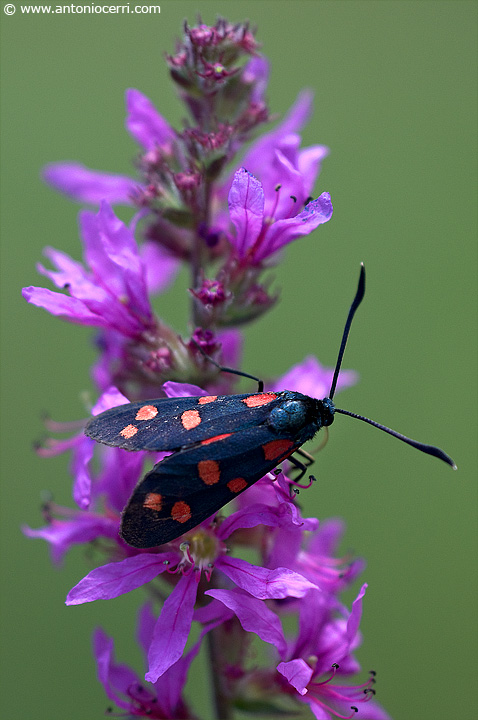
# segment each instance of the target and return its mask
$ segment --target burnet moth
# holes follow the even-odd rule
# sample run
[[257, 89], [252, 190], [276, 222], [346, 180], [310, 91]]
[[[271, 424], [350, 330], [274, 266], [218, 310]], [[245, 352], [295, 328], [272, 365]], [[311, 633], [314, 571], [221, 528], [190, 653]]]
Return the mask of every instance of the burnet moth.
[[262, 381], [255, 377], [229, 368], [219, 369], [254, 379], [258, 382], [258, 392], [251, 394], [156, 399], [120, 405], [91, 418], [85, 429], [86, 435], [101, 443], [133, 451], [173, 451], [155, 466], [137, 485], [122, 515], [120, 534], [126, 543], [138, 548], [148, 548], [172, 541], [213, 515], [222, 507], [288, 458], [299, 468], [301, 478], [308, 468], [292, 455], [296, 453], [313, 460], [299, 448], [320, 430], [332, 424], [336, 413], [350, 416], [370, 424], [427, 454], [437, 457], [456, 469], [454, 461], [441, 449], [418, 442], [363, 416], [335, 407], [333, 400], [343, 356], [353, 317], [364, 296], [365, 288], [365, 270], [362, 264], [356, 293], [347, 317], [329, 395], [321, 401], [293, 391], [264, 392]]

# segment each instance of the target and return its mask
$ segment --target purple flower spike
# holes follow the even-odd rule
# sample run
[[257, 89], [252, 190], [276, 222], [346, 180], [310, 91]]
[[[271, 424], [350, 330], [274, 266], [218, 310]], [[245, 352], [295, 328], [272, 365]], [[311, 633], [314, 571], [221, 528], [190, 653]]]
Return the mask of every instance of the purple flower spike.
[[[166, 60], [171, 80], [190, 117], [174, 130], [146, 95], [132, 88], [125, 92], [126, 129], [139, 148], [134, 161], [137, 178], [94, 170], [74, 162], [48, 164], [43, 173], [46, 183], [73, 199], [97, 207], [78, 214], [83, 257], [79, 262], [57, 248], [45, 248], [46, 263], [36, 266], [53, 288], [27, 286], [22, 293], [27, 301], [73, 323], [95, 327], [94, 345], [97, 355], [90, 373], [99, 396], [91, 411], [103, 429], [96, 435], [83, 419], [67, 423], [45, 420], [47, 431], [64, 436], [47, 438], [36, 452], [47, 458], [69, 451], [75, 508], [60, 507], [52, 500], [42, 504], [44, 528], [22, 528], [25, 536], [47, 540], [54, 563], [59, 563], [73, 545], [85, 546], [89, 571], [67, 594], [68, 607], [115, 598], [143, 587], [151, 601], [138, 612], [137, 640], [145, 656], [146, 680], [114, 657], [114, 641], [100, 628], [93, 634], [97, 674], [112, 705], [107, 715], [154, 720], [197, 720], [183, 697], [188, 671], [206, 636], [216, 715], [231, 718], [236, 710], [273, 716], [308, 711], [319, 720], [389, 720], [373, 699], [373, 675], [363, 684], [337, 684], [361, 671], [355, 653], [361, 642], [360, 624], [365, 583], [349, 609], [340, 598], [364, 568], [361, 560], [337, 554], [344, 523], [304, 517], [305, 493], [314, 483], [297, 456], [314, 423], [314, 410], [286, 399], [283, 389], [321, 400], [329, 396], [334, 372], [309, 356], [276, 381], [268, 377], [266, 393], [253, 385], [254, 376], [241, 371], [242, 327], [266, 313], [280, 298], [269, 273], [290, 243], [329, 221], [334, 211], [327, 191], [315, 198], [316, 180], [329, 149], [323, 145], [302, 146], [301, 132], [312, 111], [312, 94], [305, 90], [271, 131], [258, 137], [259, 126], [274, 119], [266, 102], [269, 68], [250, 24], [219, 18], [215, 24], [184, 25], [183, 37]], [[154, 311], [151, 296], [167, 290], [179, 267], [189, 275], [189, 316], [181, 321], [188, 335], [181, 335]], [[134, 214], [126, 226], [111, 209], [114, 203], [132, 206]], [[357, 381], [354, 372], [341, 371], [337, 391]], [[251, 655], [251, 643], [268, 643], [267, 652]], [[174, 309], [175, 295], [162, 304], [166, 313]]]

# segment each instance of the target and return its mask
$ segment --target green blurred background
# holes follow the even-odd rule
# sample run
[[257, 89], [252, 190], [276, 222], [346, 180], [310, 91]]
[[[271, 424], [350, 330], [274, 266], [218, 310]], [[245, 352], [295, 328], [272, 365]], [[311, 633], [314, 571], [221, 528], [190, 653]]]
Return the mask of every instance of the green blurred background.
[[[141, 669], [139, 651], [129, 650], [142, 591], [115, 600], [66, 609], [64, 595], [89, 569], [80, 551], [70, 552], [61, 571], [51, 566], [46, 543], [23, 538], [20, 525], [41, 526], [39, 506], [42, 490], [49, 489], [60, 503], [71, 504], [67, 457], [38, 460], [31, 444], [43, 435], [42, 412], [60, 421], [84, 417], [83, 392], [92, 389], [88, 369], [94, 358], [90, 330], [62, 322], [21, 300], [21, 286], [49, 284], [34, 271], [44, 246], [51, 245], [80, 258], [75, 205], [41, 184], [40, 169], [48, 161], [77, 160], [92, 168], [128, 173], [136, 147], [123, 128], [125, 88], [135, 87], [147, 94], [174, 126], [183, 113], [167, 77], [162, 55], [173, 48], [185, 17], [193, 24], [198, 11], [209, 24], [221, 13], [234, 21], [250, 18], [272, 66], [268, 97], [273, 112], [284, 113], [303, 86], [316, 90], [315, 114], [303, 134], [304, 144], [323, 143], [332, 148], [315, 190], [331, 192], [335, 210], [332, 222], [290, 247], [276, 277], [283, 294], [280, 306], [246, 332], [244, 370], [263, 376], [279, 375], [311, 352], [332, 366], [361, 261], [367, 263], [368, 293], [355, 321], [344, 365], [359, 370], [361, 383], [341, 396], [340, 404], [447, 450], [460, 466], [457, 472], [360, 423], [339, 417], [315, 467], [319, 482], [303, 498], [309, 515], [344, 517], [348, 527], [343, 548], [367, 558], [362, 648], [357, 652], [365, 672], [374, 667], [378, 674], [378, 699], [396, 720], [452, 720], [476, 715], [475, 551], [476, 423], [475, 305], [476, 277], [476, 4], [472, 2], [202, 2], [161, 2], [161, 15], [97, 16], [2, 16], [2, 313], [2, 416], [3, 659], [1, 705], [8, 720], [100, 719], [109, 704], [96, 680], [90, 648], [90, 630], [99, 623], [117, 638], [117, 656]], [[161, 311], [179, 331], [185, 330], [186, 278], [182, 275]], [[198, 709], [207, 718], [206, 657], [191, 678]]]

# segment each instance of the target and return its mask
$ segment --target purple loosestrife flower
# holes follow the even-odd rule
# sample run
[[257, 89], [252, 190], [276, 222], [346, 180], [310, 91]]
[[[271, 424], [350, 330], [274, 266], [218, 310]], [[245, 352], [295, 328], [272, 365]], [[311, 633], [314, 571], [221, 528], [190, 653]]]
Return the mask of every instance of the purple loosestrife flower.
[[43, 508], [47, 523], [44, 528], [34, 529], [25, 526], [21, 529], [27, 537], [44, 539], [50, 544], [52, 561], [56, 564], [60, 564], [64, 556], [73, 545], [82, 545], [102, 539], [108, 539], [114, 542], [118, 542], [119, 518], [110, 517], [87, 511], [73, 510], [50, 503]]
[[[52, 163], [45, 168], [43, 175], [48, 184], [79, 202], [99, 205], [104, 199], [112, 204], [135, 204], [146, 189], [144, 184], [129, 177], [94, 171], [75, 163]], [[150, 100], [136, 89], [128, 89], [125, 96], [127, 110], [126, 127], [135, 140], [148, 152], [163, 152], [169, 156], [172, 151], [172, 144], [176, 136], [174, 131], [154, 107]]]
[[69, 296], [36, 287], [25, 288], [22, 293], [26, 300], [72, 322], [115, 330], [128, 338], [137, 339], [146, 334], [153, 334], [156, 330], [154, 317], [148, 298], [145, 269], [140, 257], [134, 237], [129, 229], [116, 217], [108, 204], [103, 202], [97, 215], [87, 212], [80, 213], [80, 224], [85, 251], [85, 258], [90, 267], [90, 273], [79, 263], [57, 250], [47, 249], [46, 254], [57, 267], [57, 271], [51, 271], [39, 265], [38, 270], [52, 280], [57, 287], [68, 289]]
[[261, 183], [244, 168], [236, 172], [229, 194], [229, 209], [231, 218], [237, 233], [231, 237], [231, 242], [241, 262], [253, 265], [260, 263], [276, 253], [287, 244], [301, 236], [310, 234], [318, 225], [325, 223], [331, 218], [333, 210], [329, 194], [324, 192], [319, 198], [308, 203], [300, 213], [295, 214], [296, 198], [288, 198], [287, 204], [281, 203], [281, 208], [271, 208], [271, 214], [266, 214], [264, 190]]
[[[23, 532], [30, 537], [43, 539], [50, 543], [53, 561], [58, 564], [72, 545], [90, 543], [108, 539], [108, 552], [122, 557], [133, 550], [119, 538], [120, 513], [142, 473], [144, 454], [132, 454], [120, 449], [103, 447], [100, 454], [101, 469], [96, 476], [91, 469], [91, 462], [96, 444], [82, 432], [65, 440], [49, 440], [46, 446], [38, 450], [39, 456], [48, 457], [72, 450], [71, 470], [74, 479], [73, 488], [73, 498], [80, 510], [72, 510], [50, 502], [44, 505], [44, 516], [47, 523], [46, 527], [38, 529], [23, 527]], [[91, 411], [96, 414], [129, 401], [115, 389], [111, 388], [108, 392], [104, 393]], [[155, 456], [157, 461], [163, 457], [162, 453]], [[100, 508], [100, 500], [104, 506]]]
[[[285, 389], [300, 392], [311, 397], [322, 399], [329, 394], [334, 372], [334, 368], [327, 368], [321, 365], [319, 361], [313, 356], [308, 356], [300, 363], [294, 366], [277, 380], [267, 385], [271, 390], [278, 391]], [[357, 382], [358, 377], [356, 372], [351, 370], [341, 370], [337, 384], [337, 392], [352, 386]]]
[[[148, 289], [163, 290], [171, 280], [176, 268], [176, 263], [162, 262], [161, 250], [149, 243], [139, 249], [131, 229], [119, 220], [107, 203], [103, 202], [97, 214], [86, 211], [80, 212], [80, 225], [86, 263], [89, 269], [60, 251], [48, 248], [45, 252], [57, 270], [49, 270], [39, 263], [37, 270], [51, 279], [56, 286], [69, 294], [54, 292], [45, 288], [31, 286], [23, 289], [23, 296], [27, 301], [71, 322], [100, 328], [97, 345], [101, 352], [99, 359], [93, 368], [93, 376], [101, 391], [115, 384], [130, 396], [158, 395], [158, 387], [169, 376], [185, 379], [199, 377], [202, 368], [205, 379], [217, 374], [217, 370], [198, 351], [197, 344], [202, 345], [203, 330], [199, 328], [193, 336], [195, 343], [188, 345], [153, 313]], [[203, 348], [208, 354], [229, 364], [237, 365], [237, 352], [240, 342], [239, 331], [231, 329], [215, 335], [208, 330], [211, 340], [208, 347]], [[222, 377], [218, 385], [226, 391], [230, 389], [231, 378]]]
[[[121, 540], [119, 536], [120, 514], [144, 471], [143, 466], [145, 458], [153, 458], [155, 463], [164, 458], [165, 453], [131, 453], [118, 448], [99, 446], [82, 432], [65, 440], [49, 439], [46, 446], [38, 449], [38, 454], [43, 457], [49, 457], [72, 450], [73, 499], [80, 510], [70, 510], [51, 503], [46, 503], [44, 515], [48, 523], [47, 527], [36, 530], [24, 528], [25, 535], [46, 539], [51, 545], [53, 560], [58, 563], [73, 544], [89, 543], [105, 537], [115, 541], [115, 545], [110, 545], [109, 552], [121, 557], [132, 553], [133, 549]], [[109, 409], [129, 402], [116, 388], [109, 388], [92, 408], [92, 416]], [[91, 469], [94, 449], [98, 449], [100, 468], [96, 474]], [[55, 424], [56, 428], [61, 430], [61, 424]]]
[[[294, 104], [281, 122], [273, 129], [256, 140], [246, 152], [240, 162], [250, 172], [260, 178], [265, 194], [265, 213], [271, 216], [274, 212], [282, 216], [290, 211], [290, 195], [295, 196], [298, 207], [306, 203], [310, 196], [315, 182], [320, 172], [321, 162], [329, 153], [329, 149], [323, 145], [315, 145], [308, 148], [300, 149], [301, 139], [298, 133], [303, 127], [310, 116], [312, 108], [312, 92], [302, 91], [298, 96]], [[217, 190], [218, 198], [225, 202], [234, 178], [233, 173]], [[281, 188], [280, 198], [277, 197], [276, 189], [279, 184]]]
[[[70, 591], [66, 601], [69, 606], [101, 599], [111, 599], [151, 581], [164, 573], [175, 578], [180, 577], [171, 593], [165, 601], [154, 631], [149, 651], [149, 670], [145, 679], [154, 682], [181, 657], [189, 635], [198, 591], [204, 592], [202, 574], [211, 587], [205, 594], [217, 599], [236, 617], [247, 632], [255, 632], [264, 642], [272, 642], [282, 655], [286, 647], [279, 619], [264, 604], [265, 600], [292, 597], [301, 597], [316, 585], [284, 566], [270, 570], [227, 555], [227, 541], [233, 532], [263, 524], [273, 527], [297, 523], [297, 517], [287, 510], [270, 508], [262, 504], [236, 512], [219, 525], [209, 521], [187, 534], [182, 542], [176, 541], [170, 544], [171, 550], [160, 552], [141, 552], [120, 562], [111, 563], [93, 570]], [[300, 521], [306, 530], [309, 526], [307, 521]]]
[[360, 559], [352, 560], [348, 557], [342, 558], [335, 558], [336, 547], [343, 533], [344, 525], [339, 519], [322, 521], [317, 529], [304, 536], [300, 527], [282, 527], [277, 529], [266, 547], [267, 551], [263, 558], [263, 563], [266, 567], [273, 568], [279, 564], [283, 564], [302, 575], [333, 597], [351, 585], [364, 568], [364, 562]]
[[350, 653], [360, 644], [359, 627], [362, 611], [362, 601], [367, 585], [363, 585], [347, 617], [335, 618], [335, 603], [330, 604], [327, 597], [312, 590], [300, 604], [299, 629], [296, 641], [289, 646], [289, 660], [278, 663], [277, 670], [289, 682], [289, 687], [283, 686], [284, 692], [290, 692], [294, 687], [296, 699], [308, 704], [317, 720], [333, 720], [333, 718], [362, 718], [366, 720], [389, 720], [389, 715], [372, 700], [375, 693], [372, 687], [374, 672], [369, 681], [361, 685], [338, 685], [332, 682], [336, 674], [351, 675], [359, 671], [359, 665]]
[[[128, 713], [128, 717], [142, 717], [160, 720], [192, 720], [196, 717], [183, 699], [183, 692], [189, 668], [200, 648], [200, 641], [196, 643], [188, 653], [169, 668], [157, 682], [146, 685], [130, 667], [116, 662], [114, 656], [114, 641], [106, 635], [102, 629], [98, 627], [93, 636], [93, 644], [98, 678], [105, 690], [106, 696], [120, 708]], [[139, 610], [137, 639], [146, 655], [150, 643], [155, 621], [150, 605], [146, 604]]]

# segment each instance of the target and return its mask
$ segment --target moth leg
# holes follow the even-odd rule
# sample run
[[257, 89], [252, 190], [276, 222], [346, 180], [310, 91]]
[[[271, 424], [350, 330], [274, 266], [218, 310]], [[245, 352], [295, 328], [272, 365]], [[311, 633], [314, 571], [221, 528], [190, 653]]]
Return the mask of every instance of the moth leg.
[[309, 453], [301, 448], [298, 448], [295, 452], [308, 461], [306, 464], [307, 467], [314, 463], [315, 462], [315, 458]]
[[306, 485], [300, 485], [299, 482], [304, 476], [307, 471], [308, 467], [315, 461], [306, 451], [299, 450], [295, 451], [307, 460], [308, 460], [307, 464], [302, 463], [302, 462], [292, 455], [287, 459], [300, 471], [292, 480], [293, 485], [295, 486], [294, 490], [296, 491], [300, 487], [305, 489], [311, 486], [316, 480], [314, 475], [309, 475], [309, 483]]

